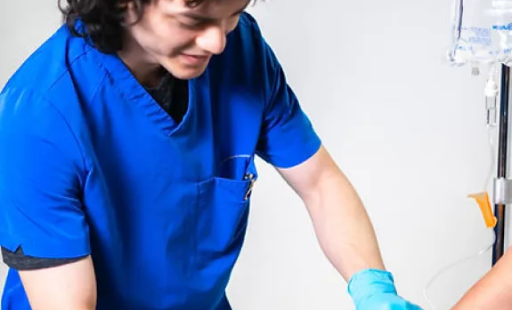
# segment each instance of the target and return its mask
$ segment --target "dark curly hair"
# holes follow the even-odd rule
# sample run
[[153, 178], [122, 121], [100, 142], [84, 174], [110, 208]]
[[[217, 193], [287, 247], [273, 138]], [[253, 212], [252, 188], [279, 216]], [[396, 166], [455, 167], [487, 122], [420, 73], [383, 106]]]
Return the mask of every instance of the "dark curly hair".
[[[85, 38], [91, 41], [97, 49], [105, 53], [115, 53], [123, 49], [123, 26], [128, 3], [133, 3], [137, 11], [138, 19], [142, 16], [145, 6], [154, 0], [66, 0], [66, 5], [62, 6], [61, 0], [58, 0], [58, 6], [63, 15], [63, 20], [73, 35]], [[195, 7], [208, 0], [185, 0], [188, 7]], [[77, 27], [78, 22], [84, 27]]]

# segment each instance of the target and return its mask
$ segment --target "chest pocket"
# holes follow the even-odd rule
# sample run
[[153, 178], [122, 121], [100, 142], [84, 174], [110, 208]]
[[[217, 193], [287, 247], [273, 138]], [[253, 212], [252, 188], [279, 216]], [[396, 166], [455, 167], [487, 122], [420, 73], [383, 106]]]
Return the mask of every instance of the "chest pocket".
[[203, 270], [208, 269], [210, 275], [226, 273], [230, 271], [238, 256], [245, 236], [249, 212], [250, 199], [253, 187], [258, 178], [253, 156], [236, 156], [223, 161], [219, 175], [198, 184], [199, 197], [195, 217], [196, 222], [195, 229], [195, 266]]

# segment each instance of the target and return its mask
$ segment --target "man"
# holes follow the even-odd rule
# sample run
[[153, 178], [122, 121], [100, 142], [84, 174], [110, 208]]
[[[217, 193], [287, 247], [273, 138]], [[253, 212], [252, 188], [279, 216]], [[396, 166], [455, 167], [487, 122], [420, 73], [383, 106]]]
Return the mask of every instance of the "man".
[[490, 271], [471, 288], [451, 310], [485, 310], [489, 309], [496, 310], [508, 310], [512, 308], [512, 278], [511, 274], [512, 266], [512, 252], [509, 248], [505, 253], [497, 262]]
[[250, 4], [247, 0], [135, 0], [130, 1], [70, 0], [64, 11], [66, 23], [25, 62], [9, 81], [0, 96], [0, 241], [5, 262], [10, 268], [2, 301], [2, 310], [34, 309], [167, 310], [231, 310], [224, 291], [243, 243], [252, 189], [259, 178], [253, 161], [256, 155], [273, 164], [308, 207], [322, 249], [349, 285], [349, 291], [359, 310], [419, 309], [397, 295], [391, 274], [385, 271], [371, 224], [356, 193], [323, 146], [289, 86], [277, 59], [263, 38], [255, 20], [243, 10]]

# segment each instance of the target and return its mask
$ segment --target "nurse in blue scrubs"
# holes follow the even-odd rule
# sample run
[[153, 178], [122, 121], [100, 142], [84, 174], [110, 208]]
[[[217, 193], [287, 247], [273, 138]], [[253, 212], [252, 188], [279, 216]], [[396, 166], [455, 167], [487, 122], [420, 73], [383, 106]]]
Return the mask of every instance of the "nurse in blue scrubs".
[[258, 187], [258, 173], [254, 163], [256, 155], [274, 166], [302, 199], [307, 207], [323, 250], [347, 284], [358, 310], [420, 309], [398, 296], [392, 275], [383, 265], [371, 224], [355, 191], [328, 154], [288, 84], [278, 59], [264, 39], [256, 21], [244, 11], [249, 2], [245, 0], [133, 0], [129, 1], [69, 0], [63, 10], [66, 22], [28, 58], [7, 83], [0, 95], [0, 242], [4, 262], [10, 267], [1, 304], [1, 310], [231, 310], [225, 290], [244, 241], [252, 191]]

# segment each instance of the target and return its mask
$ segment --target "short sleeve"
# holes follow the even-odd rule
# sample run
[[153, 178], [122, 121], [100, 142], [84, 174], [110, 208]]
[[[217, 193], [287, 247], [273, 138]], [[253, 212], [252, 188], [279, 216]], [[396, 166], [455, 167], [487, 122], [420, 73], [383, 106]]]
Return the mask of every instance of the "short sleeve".
[[275, 166], [282, 168], [286, 168], [294, 166], [303, 162], [317, 152], [321, 144], [321, 140], [315, 131], [313, 126], [310, 120], [301, 107], [295, 93], [287, 82], [285, 74], [278, 60], [268, 44], [264, 42], [263, 45], [264, 53], [263, 57], [266, 70], [266, 76], [268, 80], [267, 91], [267, 107], [260, 139], [257, 152], [261, 158]]
[[77, 142], [63, 116], [48, 102], [41, 97], [27, 91], [7, 89], [0, 96], [0, 246], [13, 252], [21, 247], [25, 255], [42, 258], [75, 258], [90, 254], [89, 232], [81, 202], [81, 190], [85, 177], [85, 165]]

